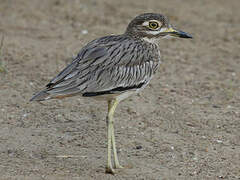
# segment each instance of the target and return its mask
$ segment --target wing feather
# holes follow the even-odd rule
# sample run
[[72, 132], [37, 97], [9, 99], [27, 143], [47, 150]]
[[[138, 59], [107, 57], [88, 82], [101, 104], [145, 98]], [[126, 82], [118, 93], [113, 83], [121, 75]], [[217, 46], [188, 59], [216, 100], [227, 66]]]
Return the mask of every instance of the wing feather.
[[[43, 93], [46, 97], [46, 92], [51, 97], [62, 95], [75, 94], [81, 93], [82, 94], [98, 95], [102, 92], [107, 92], [111, 93], [124, 91], [130, 89], [138, 88], [143, 85], [148, 83], [156, 69], [158, 65], [158, 54], [154, 53], [157, 47], [152, 46], [152, 52], [143, 49], [142, 42], [137, 42], [134, 40], [121, 35], [117, 36], [109, 36], [92, 41], [82, 49], [76, 58], [61, 72], [47, 84], [47, 88]], [[143, 54], [147, 52], [149, 54]]]

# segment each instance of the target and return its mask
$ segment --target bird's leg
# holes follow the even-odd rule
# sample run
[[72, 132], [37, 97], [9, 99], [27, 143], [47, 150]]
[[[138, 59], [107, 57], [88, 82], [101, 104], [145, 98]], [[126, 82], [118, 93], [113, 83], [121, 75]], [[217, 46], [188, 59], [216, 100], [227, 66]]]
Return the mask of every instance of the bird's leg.
[[107, 158], [107, 162], [106, 173], [109, 173], [114, 174], [114, 171], [112, 165], [111, 157], [112, 143], [112, 136], [113, 124], [113, 120], [112, 105], [112, 101], [108, 101], [108, 113], [107, 118], [108, 134], [108, 149], [107, 154], [108, 152]]
[[120, 164], [118, 159], [116, 146], [115, 139], [114, 131], [114, 127], [113, 126], [112, 133], [112, 142], [113, 148], [114, 158], [115, 168], [123, 168]]
[[108, 114], [107, 118], [108, 132], [108, 159], [107, 163], [106, 172], [110, 173], [114, 173], [114, 171], [112, 167], [111, 156], [111, 150], [113, 144], [114, 161], [115, 163], [115, 168], [121, 168], [120, 164], [119, 163], [117, 153], [115, 141], [114, 130], [114, 120], [113, 116], [117, 105], [118, 105], [119, 102], [117, 100], [113, 100], [108, 102]]

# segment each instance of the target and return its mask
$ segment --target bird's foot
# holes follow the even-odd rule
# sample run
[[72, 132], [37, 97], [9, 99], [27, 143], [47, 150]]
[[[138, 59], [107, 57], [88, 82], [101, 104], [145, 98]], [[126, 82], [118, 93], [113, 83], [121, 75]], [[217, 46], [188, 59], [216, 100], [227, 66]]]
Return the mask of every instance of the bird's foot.
[[107, 166], [105, 172], [111, 174], [115, 174], [115, 170], [111, 167], [113, 166]]
[[115, 166], [116, 169], [122, 169], [125, 168], [118, 163], [116, 163]]
[[115, 164], [114, 168], [111, 166], [107, 166], [105, 172], [111, 174], [115, 174], [117, 170], [117, 169], [121, 169], [125, 168], [122, 166], [118, 163], [119, 164]]

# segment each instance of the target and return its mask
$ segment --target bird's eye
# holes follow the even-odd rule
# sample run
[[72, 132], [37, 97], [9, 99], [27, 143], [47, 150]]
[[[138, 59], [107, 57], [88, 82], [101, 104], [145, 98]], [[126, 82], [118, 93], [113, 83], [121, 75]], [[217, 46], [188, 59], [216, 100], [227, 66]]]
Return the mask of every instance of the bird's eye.
[[154, 21], [150, 21], [149, 24], [149, 28], [154, 29], [155, 31], [155, 29], [159, 28], [159, 24], [158, 23]]

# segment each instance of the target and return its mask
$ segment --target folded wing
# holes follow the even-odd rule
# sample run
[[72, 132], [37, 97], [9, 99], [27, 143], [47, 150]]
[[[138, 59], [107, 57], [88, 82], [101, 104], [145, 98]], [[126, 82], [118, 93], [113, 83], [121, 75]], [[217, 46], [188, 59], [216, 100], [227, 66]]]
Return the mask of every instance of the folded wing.
[[123, 36], [108, 36], [93, 41], [83, 48], [75, 59], [61, 72], [47, 84], [46, 89], [40, 92], [30, 100], [43, 100], [53, 98], [58, 98], [80, 94], [84, 96], [95, 96], [105, 94], [120, 93], [130, 89], [138, 89], [148, 83], [152, 76], [158, 64], [158, 59], [154, 59], [154, 54], [150, 53], [151, 49], [143, 49], [142, 44], [130, 40]]

